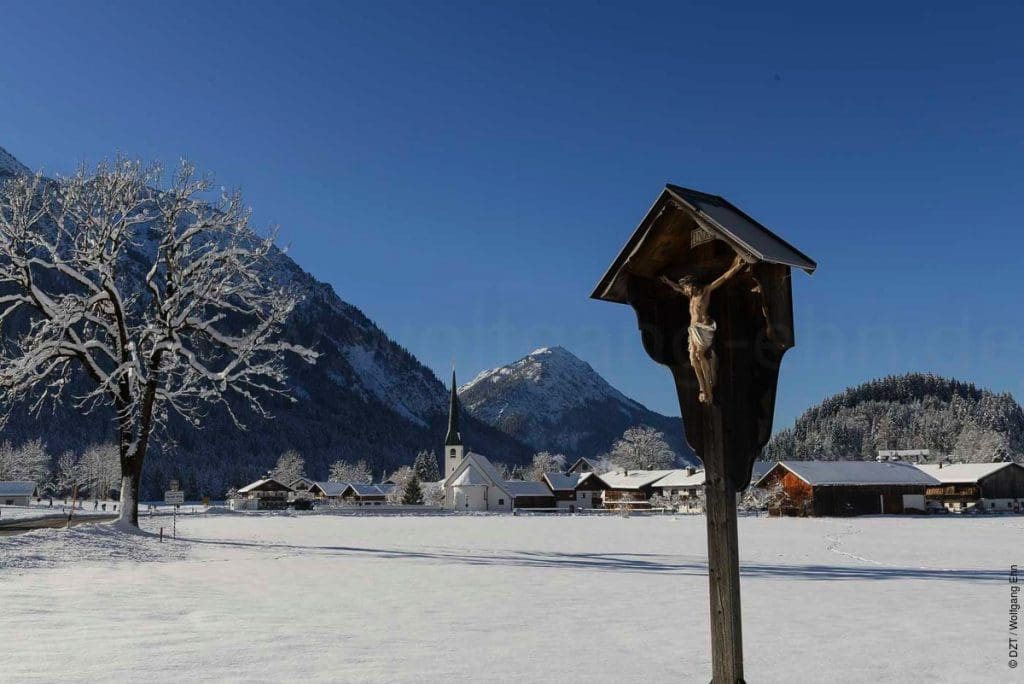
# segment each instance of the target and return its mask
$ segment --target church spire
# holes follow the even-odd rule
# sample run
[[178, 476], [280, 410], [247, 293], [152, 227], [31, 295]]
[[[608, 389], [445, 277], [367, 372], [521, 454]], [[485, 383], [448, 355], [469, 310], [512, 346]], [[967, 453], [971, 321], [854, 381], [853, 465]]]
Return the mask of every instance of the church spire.
[[460, 408], [457, 389], [455, 370], [453, 365], [452, 374], [452, 380], [450, 397], [449, 416], [448, 430], [445, 440], [445, 446], [462, 446], [462, 442], [459, 427], [459, 416]]

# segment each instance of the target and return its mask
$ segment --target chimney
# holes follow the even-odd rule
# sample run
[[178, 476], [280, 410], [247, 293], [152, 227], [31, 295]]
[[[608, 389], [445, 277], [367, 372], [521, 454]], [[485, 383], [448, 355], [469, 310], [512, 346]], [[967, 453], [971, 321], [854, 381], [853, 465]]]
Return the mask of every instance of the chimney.
[[691, 466], [687, 466], [685, 469], [687, 475], [690, 476], [695, 474], [695, 468]]
[[943, 465], [943, 462], [940, 460], [938, 464], [938, 468], [941, 469], [942, 469]]

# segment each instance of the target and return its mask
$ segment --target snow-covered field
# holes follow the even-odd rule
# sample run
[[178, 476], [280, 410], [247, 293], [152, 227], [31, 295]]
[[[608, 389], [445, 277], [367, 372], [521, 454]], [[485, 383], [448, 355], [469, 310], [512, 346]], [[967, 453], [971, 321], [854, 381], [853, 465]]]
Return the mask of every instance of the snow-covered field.
[[[104, 525], [41, 531], [0, 539], [0, 676], [5, 680], [140, 681], [283, 680], [404, 682], [471, 681], [707, 682], [710, 677], [703, 517], [376, 517], [219, 515], [179, 517], [177, 542], [126, 536]], [[1024, 564], [1024, 518], [741, 519], [746, 673], [748, 682], [983, 682], [1024, 681], [1006, 662], [1010, 563]], [[167, 524], [158, 517], [143, 525]]]

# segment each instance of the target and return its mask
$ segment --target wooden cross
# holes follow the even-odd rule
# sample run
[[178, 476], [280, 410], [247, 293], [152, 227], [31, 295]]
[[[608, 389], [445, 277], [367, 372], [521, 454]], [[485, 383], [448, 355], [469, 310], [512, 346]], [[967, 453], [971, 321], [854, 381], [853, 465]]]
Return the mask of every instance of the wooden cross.
[[[779, 368], [784, 353], [794, 345], [791, 282], [791, 266], [813, 273], [815, 262], [721, 197], [668, 184], [592, 293], [594, 299], [632, 305], [636, 313], [643, 345], [651, 359], [670, 368], [676, 387], [687, 440], [704, 463], [710, 594], [713, 684], [743, 683], [742, 639], [736, 497], [750, 482], [752, 464], [771, 435]], [[695, 363], [712, 376], [710, 393], [698, 380]], [[730, 268], [738, 255], [746, 265]]]

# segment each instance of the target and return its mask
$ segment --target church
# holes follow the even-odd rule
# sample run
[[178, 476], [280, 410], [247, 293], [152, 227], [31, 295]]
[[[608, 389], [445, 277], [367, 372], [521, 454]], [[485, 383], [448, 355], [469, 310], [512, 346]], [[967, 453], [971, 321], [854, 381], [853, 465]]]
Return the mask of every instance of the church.
[[465, 449], [459, 429], [460, 407], [455, 373], [453, 369], [449, 411], [449, 421], [443, 450], [444, 470], [444, 507], [458, 511], [485, 512], [508, 512], [517, 508], [552, 509], [556, 507], [555, 495], [544, 482], [530, 482], [504, 479], [489, 460], [485, 456]]

